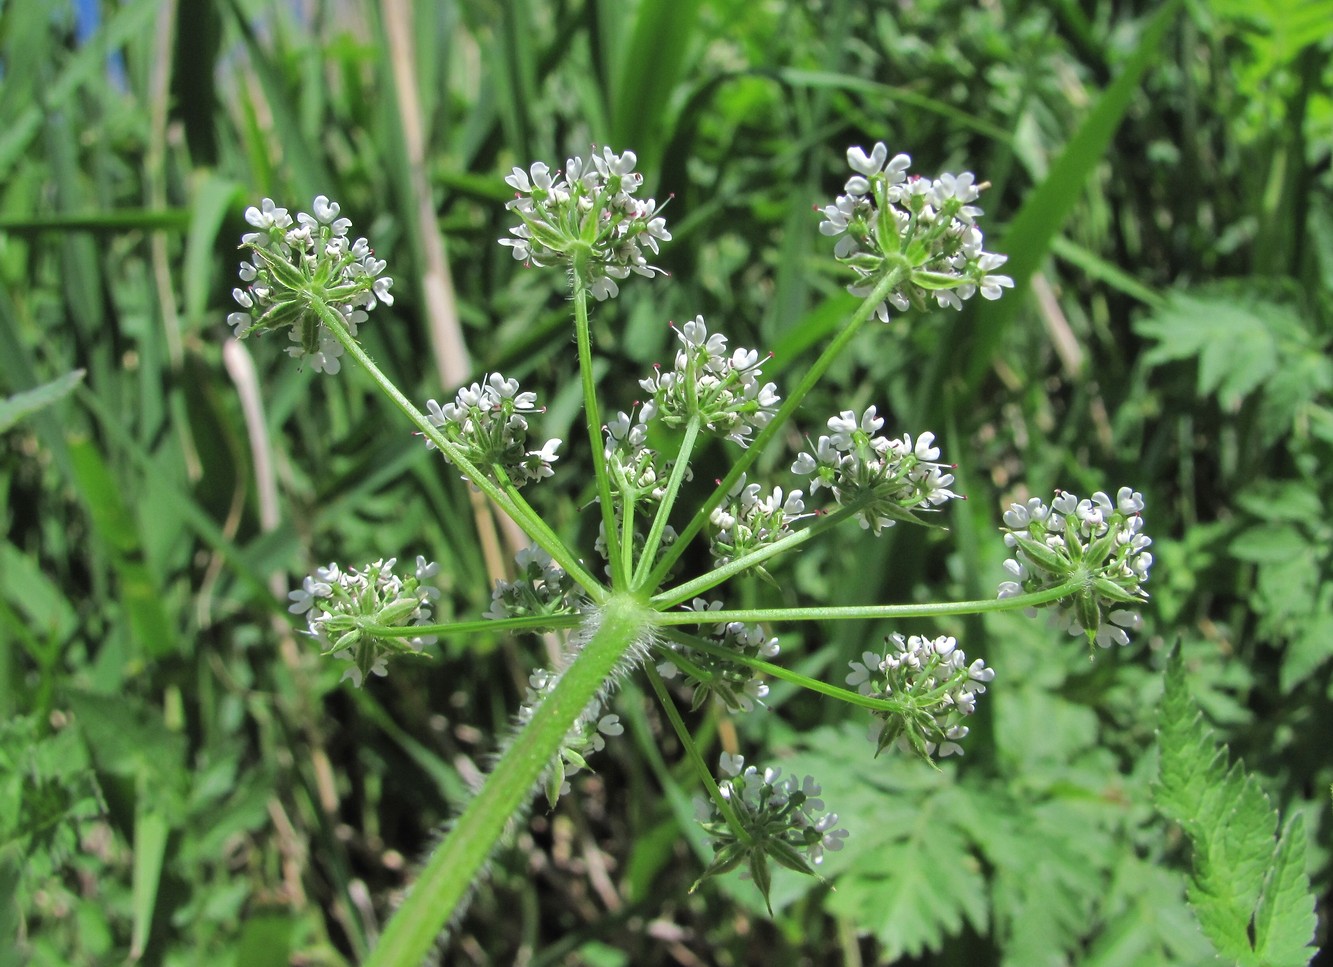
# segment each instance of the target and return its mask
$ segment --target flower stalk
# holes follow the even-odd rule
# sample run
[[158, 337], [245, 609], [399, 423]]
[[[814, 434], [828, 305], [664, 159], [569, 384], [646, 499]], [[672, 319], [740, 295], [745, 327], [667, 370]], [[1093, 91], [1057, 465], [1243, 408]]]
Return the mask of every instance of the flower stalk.
[[450, 918], [466, 896], [507, 823], [527, 806], [570, 726], [602, 690], [629, 653], [650, 635], [654, 614], [635, 596], [619, 593], [609, 596], [585, 627], [587, 636], [576, 658], [498, 762], [477, 796], [471, 800], [440, 846], [429, 857], [412, 888], [365, 962], [365, 967], [399, 967], [421, 964]]

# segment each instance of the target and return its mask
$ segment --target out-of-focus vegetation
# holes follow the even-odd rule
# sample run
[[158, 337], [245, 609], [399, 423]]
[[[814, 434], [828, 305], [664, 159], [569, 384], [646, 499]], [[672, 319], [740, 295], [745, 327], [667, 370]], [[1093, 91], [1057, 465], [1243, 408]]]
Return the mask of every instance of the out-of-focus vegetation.
[[[999, 512], [1027, 494], [1134, 487], [1145, 495], [1156, 553], [1148, 627], [1129, 648], [1095, 655], [1037, 622], [1006, 616], [900, 629], [871, 623], [782, 630], [784, 662], [832, 681], [890, 630], [954, 634], [997, 671], [962, 758], [939, 771], [871, 750], [856, 712], [775, 686], [768, 710], [734, 721], [699, 712], [690, 722], [818, 777], [853, 838], [824, 867], [837, 892], [796, 876], [775, 882], [773, 922], [748, 883], [723, 879], [686, 894], [705, 862], [688, 799], [695, 789], [654, 704], [629, 687], [617, 703], [628, 728], [552, 814], [539, 810], [496, 861], [454, 936], [448, 963], [617, 964], [1189, 964], [1213, 962], [1184, 898], [1189, 850], [1153, 806], [1154, 733], [1166, 651], [1179, 642], [1190, 693], [1283, 815], [1302, 814], [1316, 888], [1328, 894], [1333, 661], [1333, 367], [1329, 355], [1333, 270], [1333, 2], [1025, 3], [682, 0], [623, 2], [9, 2], [0, 4], [0, 399], [0, 693], [0, 917], [16, 963], [355, 963], [491, 752], [544, 645], [498, 635], [441, 641], [437, 661], [354, 692], [296, 631], [284, 595], [313, 564], [423, 554], [442, 563], [439, 617], [480, 615], [511, 540], [350, 365], [335, 379], [294, 368], [277, 339], [232, 343], [226, 325], [244, 207], [264, 195], [299, 208], [320, 192], [336, 199], [389, 264], [398, 300], [361, 330], [373, 358], [415, 399], [446, 398], [461, 381], [499, 368], [550, 400], [543, 432], [572, 440], [580, 418], [567, 306], [549, 275], [524, 271], [501, 246], [509, 168], [605, 145], [635, 150], [675, 234], [660, 261], [673, 277], [633, 287], [594, 314], [603, 399], [620, 408], [638, 399], [637, 375], [674, 350], [667, 322], [703, 315], [742, 344], [771, 348], [774, 379], [829, 337], [853, 305], [812, 212], [840, 190], [846, 146], [884, 140], [924, 171], [970, 169], [987, 180], [988, 248], [1009, 254], [1018, 294], [963, 312], [907, 315], [864, 335], [806, 411], [810, 433], [833, 411], [877, 404], [895, 432], [937, 432], [969, 498], [943, 533], [898, 527], [879, 540], [817, 543], [774, 574], [781, 586], [836, 604], [988, 597], [1002, 578]], [[562, 473], [535, 498], [553, 526], [592, 549], [586, 474]], [[754, 580], [734, 606], [783, 601], [783, 591]]]

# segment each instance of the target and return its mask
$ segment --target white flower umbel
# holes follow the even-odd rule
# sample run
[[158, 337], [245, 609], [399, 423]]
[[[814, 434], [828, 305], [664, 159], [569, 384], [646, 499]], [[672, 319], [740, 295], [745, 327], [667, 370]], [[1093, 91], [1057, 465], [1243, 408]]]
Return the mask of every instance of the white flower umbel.
[[1013, 279], [993, 272], [1006, 262], [1006, 256], [982, 251], [983, 237], [975, 221], [983, 212], [973, 204], [982, 188], [971, 173], [943, 174], [932, 180], [909, 174], [910, 156], [900, 153], [891, 158], [884, 143], [876, 143], [869, 154], [857, 146], [847, 150], [847, 160], [854, 173], [835, 202], [821, 210], [820, 232], [836, 239], [835, 258], [852, 268], [857, 280], [848, 287], [854, 295], [867, 296], [884, 276], [906, 264], [911, 268], [910, 278], [894, 288], [876, 310], [880, 319], [888, 322], [890, 306], [903, 312], [914, 304], [925, 308], [931, 299], [939, 306], [960, 309], [963, 302], [979, 292], [985, 299], [999, 299], [1003, 288], [1013, 287]]
[[320, 568], [304, 579], [302, 587], [289, 593], [290, 613], [306, 615], [309, 633], [323, 645], [323, 653], [352, 663], [342, 677], [360, 688], [368, 675], [385, 676], [389, 659], [404, 656], [419, 656], [425, 646], [436, 642], [434, 635], [400, 636], [385, 634], [383, 630], [431, 624], [431, 604], [440, 594], [439, 589], [424, 583], [438, 573], [438, 565], [418, 556], [413, 575], [401, 577], [394, 573], [396, 559], [376, 561], [362, 569], [341, 569], [336, 563]]
[[1141, 615], [1133, 607], [1149, 597], [1143, 587], [1154, 558], [1147, 549], [1153, 541], [1143, 532], [1143, 496], [1128, 487], [1121, 487], [1114, 501], [1101, 491], [1082, 501], [1074, 493], [1058, 491], [1050, 505], [1036, 497], [1023, 504], [1014, 504], [1003, 514], [1006, 543], [1016, 554], [1004, 564], [1012, 579], [999, 584], [999, 598], [1051, 589], [1076, 578], [1084, 585], [1075, 595], [1052, 602], [1054, 622], [1074, 636], [1082, 634], [1099, 647], [1129, 644], [1129, 633], [1142, 625]]
[[[682, 673], [694, 683], [693, 709], [698, 710], [711, 695], [730, 712], [749, 712], [767, 696], [769, 690], [754, 668], [743, 662], [726, 656], [732, 652], [739, 658], [773, 660], [780, 652], [778, 637], [768, 635], [762, 625], [737, 622], [727, 622], [700, 629], [699, 637], [714, 648], [705, 652], [687, 642], [673, 641], [662, 643], [666, 658], [656, 666], [663, 679], [672, 679]], [[696, 599], [685, 609], [700, 612], [721, 610], [722, 602]]]
[[725, 501], [712, 511], [709, 521], [716, 530], [709, 547], [718, 564], [725, 564], [775, 542], [788, 533], [792, 523], [814, 515], [806, 513], [801, 491], [797, 490], [785, 494], [781, 488], [774, 488], [766, 497], [758, 484], [749, 483], [743, 474], [731, 489]]
[[669, 425], [680, 426], [697, 415], [703, 428], [745, 446], [752, 432], [767, 425], [775, 414], [780, 400], [774, 383], [761, 383], [760, 357], [756, 350], [739, 348], [728, 354], [726, 337], [718, 333], [709, 333], [702, 315], [675, 330], [683, 348], [677, 352], [672, 369], [640, 381], [641, 387], [653, 396], [644, 404], [642, 415], [646, 422], [658, 417]]
[[933, 509], [958, 495], [947, 488], [954, 482], [953, 466], [937, 462], [940, 455], [932, 432], [921, 433], [914, 443], [910, 434], [894, 440], [877, 434], [884, 422], [872, 405], [858, 418], [850, 409], [827, 421], [831, 434], [820, 436], [810, 452], [799, 453], [791, 468], [793, 473], [813, 477], [809, 490], [812, 496], [821, 488], [829, 488], [838, 504], [857, 507], [856, 516], [862, 526], [877, 534], [900, 519], [920, 522], [914, 512]]
[[242, 261], [239, 275], [246, 286], [233, 289], [233, 297], [245, 311], [232, 312], [227, 318], [237, 337], [288, 327], [293, 345], [286, 351], [297, 359], [308, 360], [315, 372], [338, 373], [343, 349], [312, 308], [312, 300], [319, 300], [342, 315], [343, 323], [352, 335], [378, 303], [392, 305], [392, 278], [382, 275], [386, 262], [375, 258], [366, 238], [349, 241], [350, 219], [339, 218], [339, 206], [321, 194], [312, 201], [313, 215], [298, 211], [295, 218], [268, 198], [245, 212], [246, 221], [257, 230], [242, 237], [241, 248], [249, 250], [249, 261]]
[[[516, 487], [551, 476], [561, 439], [550, 439], [538, 450], [527, 450], [528, 416], [545, 411], [536, 406], [536, 393], [520, 392], [518, 382], [493, 372], [481, 381], [459, 389], [454, 401], [441, 405], [432, 399], [427, 402], [427, 418], [449, 441], [458, 445], [470, 461], [493, 474], [498, 467]], [[434, 450], [434, 445], [428, 438], [427, 447]]]
[[901, 711], [875, 713], [878, 720], [872, 725], [870, 738], [876, 742], [876, 756], [893, 743], [926, 759], [963, 753], [959, 743], [970, 731], [961, 721], [975, 711], [977, 696], [987, 691], [985, 686], [995, 675], [980, 658], [969, 664], [954, 637], [943, 636], [931, 639], [916, 635], [906, 638], [896, 633], [885, 640], [888, 648], [883, 655], [866, 652], [859, 661], [849, 662], [852, 671], [845, 680], [863, 695], [901, 704]]
[[517, 166], [504, 180], [517, 191], [516, 198], [507, 205], [522, 221], [509, 232], [515, 237], [500, 240], [500, 244], [511, 248], [514, 258], [535, 267], [560, 263], [570, 266], [599, 301], [618, 295], [617, 280], [624, 280], [631, 272], [650, 278], [664, 271], [649, 264], [643, 250], [658, 254], [658, 244], [672, 238], [654, 200], [634, 198], [644, 179], [633, 170], [637, 160], [633, 152], [616, 155], [608, 147], [585, 163], [580, 157], [568, 159], [564, 173], [554, 172], [543, 162], [535, 162], [527, 172]]
[[604, 454], [613, 496], [633, 502], [660, 500], [663, 495], [668, 467], [658, 468], [658, 453], [647, 446], [647, 425], [636, 421], [632, 415], [621, 411], [603, 427], [605, 437]]
[[[577, 585], [561, 567], [553, 562], [549, 554], [532, 544], [515, 555], [517, 573], [513, 581], [498, 579], [492, 594], [492, 604], [483, 617], [497, 620], [528, 617], [536, 615], [549, 616], [569, 614], [579, 611], [579, 602], [576, 597]], [[534, 633], [550, 630], [536, 625], [529, 630]]]
[[714, 802], [702, 826], [711, 838], [715, 858], [697, 883], [747, 863], [746, 869], [768, 904], [771, 882], [768, 860], [799, 872], [817, 876], [813, 867], [822, 862], [826, 851], [838, 851], [844, 847], [848, 832], [837, 827], [838, 814], [826, 811], [819, 784], [811, 777], [782, 776], [781, 768], [768, 768], [761, 772], [754, 766], [744, 766], [744, 757], [722, 753], [719, 766], [726, 777], [717, 786], [729, 809], [725, 811]]

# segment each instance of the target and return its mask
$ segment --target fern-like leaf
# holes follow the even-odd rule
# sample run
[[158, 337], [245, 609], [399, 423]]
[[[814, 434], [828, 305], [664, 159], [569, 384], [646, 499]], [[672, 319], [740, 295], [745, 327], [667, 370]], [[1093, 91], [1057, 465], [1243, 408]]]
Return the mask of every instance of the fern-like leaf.
[[1227, 748], [1218, 745], [1188, 691], [1179, 651], [1170, 658], [1158, 726], [1160, 761], [1155, 797], [1159, 811], [1182, 826], [1192, 845], [1194, 869], [1187, 896], [1203, 932], [1221, 956], [1234, 963], [1259, 967], [1294, 967], [1307, 965], [1315, 951], [1311, 943], [1315, 927], [1314, 900], [1305, 870], [1305, 842], [1299, 816], [1288, 823], [1277, 843], [1278, 816], [1256, 779], [1246, 774], [1243, 763], [1228, 764]]

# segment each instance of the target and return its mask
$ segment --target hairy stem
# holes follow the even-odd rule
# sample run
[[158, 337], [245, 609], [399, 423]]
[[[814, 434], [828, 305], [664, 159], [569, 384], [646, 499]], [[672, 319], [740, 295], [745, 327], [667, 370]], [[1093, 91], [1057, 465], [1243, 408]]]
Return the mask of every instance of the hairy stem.
[[365, 963], [366, 967], [418, 967], [473, 883], [510, 818], [527, 802], [561, 747], [564, 737], [632, 647], [646, 635], [652, 615], [640, 601], [628, 595], [615, 594], [600, 608], [589, 636], [576, 658], [499, 761], [481, 789], [427, 863], [401, 907], [396, 912]]

